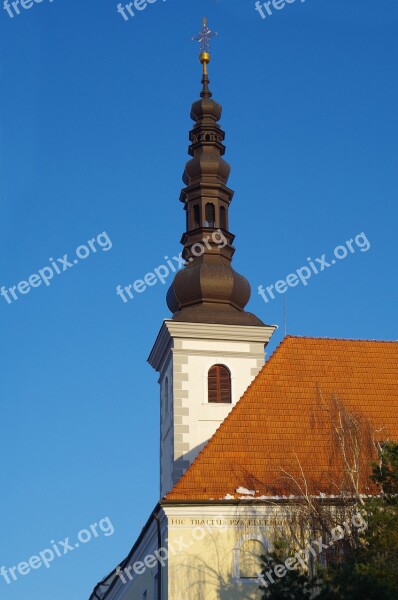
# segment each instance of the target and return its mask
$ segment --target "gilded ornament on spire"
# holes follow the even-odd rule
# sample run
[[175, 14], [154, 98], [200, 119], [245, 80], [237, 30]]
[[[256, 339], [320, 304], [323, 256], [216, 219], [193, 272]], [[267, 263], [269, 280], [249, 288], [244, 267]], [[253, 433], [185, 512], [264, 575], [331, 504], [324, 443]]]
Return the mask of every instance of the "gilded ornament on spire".
[[198, 41], [200, 46], [200, 60], [202, 64], [206, 65], [210, 60], [210, 55], [209, 53], [211, 40], [219, 34], [210, 29], [207, 24], [207, 19], [205, 16], [203, 19], [202, 28], [197, 36], [193, 37], [193, 41]]
[[218, 34], [210, 29], [207, 24], [207, 19], [205, 16], [203, 19], [202, 28], [197, 36], [193, 36], [192, 40], [199, 42], [200, 48], [200, 52], [199, 57], [200, 61], [203, 66], [203, 75], [202, 84], [203, 86], [201, 94], [201, 98], [210, 98], [212, 95], [209, 89], [209, 85], [208, 72], [207, 66], [210, 61], [210, 43], [212, 39], [218, 35]]

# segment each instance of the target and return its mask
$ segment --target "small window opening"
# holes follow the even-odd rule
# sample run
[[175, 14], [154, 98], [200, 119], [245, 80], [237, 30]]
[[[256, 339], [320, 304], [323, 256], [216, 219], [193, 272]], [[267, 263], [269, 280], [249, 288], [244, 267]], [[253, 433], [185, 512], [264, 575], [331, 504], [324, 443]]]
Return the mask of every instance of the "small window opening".
[[206, 227], [213, 228], [215, 227], [215, 209], [214, 204], [211, 203], [207, 203], [205, 209]]
[[231, 375], [229, 369], [224, 365], [217, 364], [210, 368], [208, 375], [208, 403], [231, 403]]

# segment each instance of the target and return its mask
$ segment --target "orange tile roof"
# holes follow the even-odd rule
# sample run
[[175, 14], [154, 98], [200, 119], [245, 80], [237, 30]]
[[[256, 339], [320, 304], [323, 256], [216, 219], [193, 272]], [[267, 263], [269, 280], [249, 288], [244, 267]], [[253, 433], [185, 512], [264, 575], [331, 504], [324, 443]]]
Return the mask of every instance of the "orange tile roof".
[[[393, 439], [398, 441], [398, 342], [391, 342], [293, 337], [289, 336], [279, 346], [237, 404], [183, 476], [165, 497], [165, 501], [186, 500], [211, 500], [241, 498], [246, 494], [235, 490], [242, 488], [255, 491], [255, 498], [299, 494], [299, 486], [292, 481], [291, 477], [302, 483], [304, 474], [310, 493], [337, 494], [343, 484], [341, 454], [333, 432], [336, 416], [330, 418], [333, 394], [353, 414], [361, 415], [366, 428], [368, 422], [378, 440]], [[363, 472], [361, 491], [367, 494], [370, 455], [367, 449], [362, 452]]]

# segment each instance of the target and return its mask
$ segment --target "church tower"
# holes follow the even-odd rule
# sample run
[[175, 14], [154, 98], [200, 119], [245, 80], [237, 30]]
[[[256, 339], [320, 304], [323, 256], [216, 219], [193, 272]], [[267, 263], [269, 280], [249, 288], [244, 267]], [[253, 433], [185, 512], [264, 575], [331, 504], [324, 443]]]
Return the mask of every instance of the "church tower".
[[264, 349], [276, 327], [266, 325], [254, 315], [244, 310], [251, 294], [249, 282], [233, 269], [231, 263], [235, 250], [233, 246], [234, 236], [229, 229], [229, 210], [234, 191], [227, 187], [230, 170], [228, 163], [223, 159], [225, 134], [218, 123], [221, 117], [222, 107], [212, 99], [208, 80], [209, 41], [213, 35], [205, 20], [198, 39], [201, 45], [200, 61], [203, 69], [201, 98], [192, 104], [191, 115], [194, 124], [189, 136], [191, 144], [188, 151], [191, 158], [186, 164], [183, 176], [185, 186], [180, 195], [186, 215], [186, 230], [181, 239], [185, 267], [177, 273], [167, 295], [167, 303], [173, 317], [164, 321], [148, 360], [152, 367], [159, 373], [160, 395], [160, 485], [162, 497], [173, 487], [242, 395], [264, 364]]

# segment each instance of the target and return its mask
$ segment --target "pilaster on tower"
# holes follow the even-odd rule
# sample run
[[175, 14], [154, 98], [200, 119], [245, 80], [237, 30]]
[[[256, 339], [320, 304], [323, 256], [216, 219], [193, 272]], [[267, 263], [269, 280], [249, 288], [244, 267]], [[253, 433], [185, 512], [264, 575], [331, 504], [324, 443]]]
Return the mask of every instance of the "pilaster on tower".
[[[196, 38], [201, 44], [202, 88], [199, 99], [192, 104], [191, 115], [194, 124], [190, 134], [189, 159], [183, 174], [184, 187], [180, 197], [186, 212], [186, 229], [181, 240], [186, 266], [177, 273], [167, 295], [167, 303], [172, 315], [171, 319], [165, 320], [148, 360], [155, 370], [159, 372], [161, 421], [161, 496], [165, 495], [178, 480], [236, 403], [264, 364], [264, 349], [276, 327], [266, 325], [255, 315], [244, 310], [251, 293], [249, 282], [232, 268], [234, 234], [229, 230], [229, 210], [234, 193], [227, 185], [231, 166], [223, 159], [225, 134], [218, 123], [222, 113], [222, 106], [213, 100], [209, 85], [208, 66], [210, 61], [209, 42], [214, 35], [204, 19], [202, 31]], [[201, 244], [201, 254], [194, 250], [197, 244]]]

